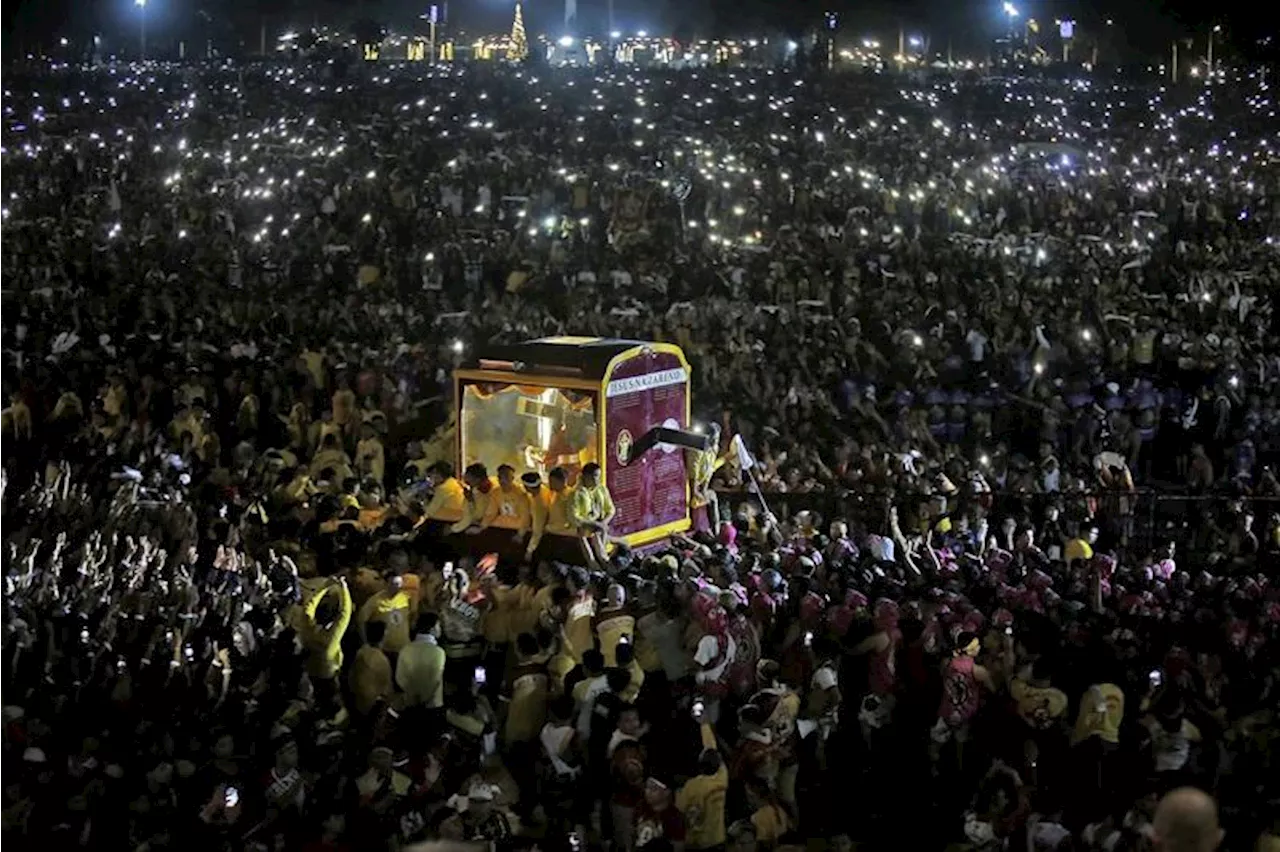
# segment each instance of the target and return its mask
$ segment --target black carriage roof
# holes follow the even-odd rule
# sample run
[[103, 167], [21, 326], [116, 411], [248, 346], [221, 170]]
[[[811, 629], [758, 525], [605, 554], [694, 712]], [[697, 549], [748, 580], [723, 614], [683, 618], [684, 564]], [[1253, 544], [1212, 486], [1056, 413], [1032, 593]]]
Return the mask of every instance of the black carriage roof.
[[574, 375], [589, 379], [601, 379], [614, 358], [635, 348], [651, 345], [643, 341], [609, 338], [564, 336], [543, 338], [512, 344], [496, 344], [480, 347], [475, 356], [465, 367], [472, 368], [509, 370], [529, 373], [550, 372], [566, 375]]

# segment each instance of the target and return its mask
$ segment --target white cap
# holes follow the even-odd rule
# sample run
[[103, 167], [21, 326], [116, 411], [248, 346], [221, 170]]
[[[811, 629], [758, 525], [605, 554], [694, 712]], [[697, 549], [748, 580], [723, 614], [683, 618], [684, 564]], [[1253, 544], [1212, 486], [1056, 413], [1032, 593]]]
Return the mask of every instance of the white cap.
[[493, 801], [495, 797], [496, 787], [483, 782], [478, 781], [472, 783], [468, 789], [467, 798], [471, 801]]

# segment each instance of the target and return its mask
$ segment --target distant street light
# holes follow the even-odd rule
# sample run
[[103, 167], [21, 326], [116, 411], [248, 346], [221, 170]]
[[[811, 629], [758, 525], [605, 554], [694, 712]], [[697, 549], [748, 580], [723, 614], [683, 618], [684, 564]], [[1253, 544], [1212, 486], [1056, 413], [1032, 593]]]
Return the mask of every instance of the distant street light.
[[1010, 19], [1017, 18], [1020, 13], [1014, 4], [1010, 2], [1005, 2], [1003, 5], [1003, 9], [1005, 13]]
[[622, 33], [616, 30], [610, 31], [610, 38], [616, 40], [622, 38]]
[[564, 35], [558, 40], [559, 45], [566, 48], [574, 46], [575, 41], [573, 37], [569, 35]]
[[139, 9], [140, 33], [140, 59], [146, 60], [146, 14], [147, 0], [134, 0], [135, 4]]
[[641, 30], [637, 32], [637, 34], [639, 38], [647, 38], [648, 36], [647, 31]]
[[921, 37], [917, 36], [911, 36], [908, 41], [909, 41], [909, 45], [913, 48], [919, 48], [923, 46], [923, 41]]

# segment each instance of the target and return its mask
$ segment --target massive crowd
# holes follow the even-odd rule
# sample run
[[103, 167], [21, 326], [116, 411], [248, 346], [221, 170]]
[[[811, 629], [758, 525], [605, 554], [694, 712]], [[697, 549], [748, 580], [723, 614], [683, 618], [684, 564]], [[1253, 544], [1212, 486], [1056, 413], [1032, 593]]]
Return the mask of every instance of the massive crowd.
[[[3, 213], [4, 834], [71, 847], [356, 850], [447, 840], [570, 850], [941, 849], [1276, 849], [1280, 511], [1280, 351], [1273, 307], [1280, 269], [1274, 98], [1260, 75], [1184, 90], [1083, 79], [796, 76], [782, 72], [299, 66], [153, 66], [19, 69], [4, 78]], [[451, 370], [478, 347], [554, 333], [679, 342], [693, 363], [695, 413], [752, 448], [756, 490], [724, 501], [710, 529], [640, 554], [621, 546], [587, 570], [542, 558], [476, 560], [437, 512], [450, 496], [512, 486], [452, 470]], [[1141, 495], [1187, 494], [1178, 523], [1137, 535]], [[739, 493], [746, 473], [729, 451], [710, 486]]]

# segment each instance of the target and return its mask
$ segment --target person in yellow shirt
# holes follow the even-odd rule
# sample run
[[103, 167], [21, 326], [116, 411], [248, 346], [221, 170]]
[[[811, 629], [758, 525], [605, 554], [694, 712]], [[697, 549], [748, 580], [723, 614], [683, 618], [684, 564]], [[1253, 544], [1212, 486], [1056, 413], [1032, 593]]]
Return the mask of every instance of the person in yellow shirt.
[[775, 848], [781, 839], [790, 829], [790, 817], [764, 780], [754, 777], [749, 777], [745, 779], [748, 808], [752, 813], [750, 819], [755, 831], [759, 847], [766, 850]]
[[547, 487], [549, 491], [548, 514], [546, 532], [551, 534], [571, 536], [576, 535], [576, 529], [571, 516], [571, 511], [574, 490], [568, 485], [567, 472], [562, 468], [557, 467], [549, 471]]
[[313, 679], [331, 680], [337, 677], [343, 665], [342, 639], [349, 625], [353, 610], [352, 599], [345, 578], [340, 577], [329, 579], [307, 602], [303, 608], [304, 618], [299, 621], [300, 639], [309, 652], [306, 668], [308, 675]]
[[357, 402], [354, 392], [349, 388], [347, 379], [340, 376], [338, 389], [334, 393], [331, 399], [331, 407], [334, 423], [345, 433], [349, 432], [356, 422]]
[[516, 540], [520, 542], [523, 538], [522, 530], [526, 530], [530, 525], [530, 502], [527, 494], [515, 480], [515, 470], [511, 465], [503, 464], [497, 470], [497, 488], [491, 491], [486, 515], [481, 524], [482, 529], [493, 527], [514, 530]]
[[328, 433], [323, 436], [320, 449], [316, 453], [311, 462], [309, 470], [313, 479], [319, 478], [319, 474], [326, 469], [332, 469], [335, 473], [339, 482], [348, 477], [351, 473], [350, 460], [346, 452], [342, 448], [336, 434]]
[[517, 532], [517, 541], [524, 541], [528, 537], [525, 549], [525, 561], [532, 561], [545, 533], [552, 499], [552, 491], [543, 487], [539, 474], [535, 472], [526, 472], [521, 478], [529, 510], [524, 516], [524, 524]]
[[11, 395], [11, 406], [3, 410], [3, 432], [6, 440], [24, 441], [32, 438], [32, 418], [31, 411], [19, 394], [15, 393]]
[[1014, 677], [1010, 684], [1010, 695], [1016, 703], [1018, 714], [1028, 726], [1035, 730], [1046, 730], [1056, 726], [1065, 713], [1068, 705], [1068, 700], [1065, 694], [1051, 685], [1043, 667], [1042, 658], [1034, 664], [1026, 677]]
[[1065, 562], [1069, 565], [1078, 560], [1091, 560], [1094, 554], [1093, 546], [1096, 542], [1098, 537], [1098, 531], [1096, 527], [1087, 527], [1079, 532], [1077, 536], [1069, 540], [1064, 547], [1063, 556]]
[[357, 713], [368, 715], [378, 703], [389, 699], [393, 691], [391, 662], [380, 647], [384, 639], [385, 625], [379, 621], [372, 621], [366, 626], [365, 643], [356, 653], [349, 676], [349, 682]]
[[317, 389], [324, 390], [327, 386], [328, 377], [325, 352], [309, 348], [301, 353], [299, 357]]
[[615, 650], [616, 667], [623, 669], [628, 673], [630, 678], [627, 685], [620, 694], [621, 699], [628, 704], [634, 704], [638, 698], [646, 676], [645, 671], [635, 658], [635, 646], [629, 641], [629, 637], [623, 637], [624, 641], [620, 641]]
[[508, 745], [532, 742], [538, 735], [545, 723], [549, 690], [549, 683], [544, 655], [535, 637], [528, 633], [521, 633], [516, 638], [516, 666], [511, 675], [511, 695], [503, 740]]
[[412, 611], [410, 597], [403, 591], [403, 579], [398, 576], [392, 576], [386, 589], [375, 594], [361, 606], [357, 619], [357, 627], [363, 637], [369, 639], [371, 626], [376, 623], [383, 624], [382, 638], [378, 644], [380, 649], [391, 654], [397, 654], [410, 640], [410, 628], [416, 621], [416, 613]]
[[710, 724], [702, 720], [701, 703], [694, 703], [694, 715], [700, 725], [703, 750], [698, 760], [698, 774], [687, 781], [676, 794], [675, 805], [687, 821], [686, 848], [690, 850], [707, 850], [721, 846], [726, 840], [725, 802], [728, 785], [728, 773], [717, 747], [714, 730]]
[[466, 488], [463, 516], [450, 527], [450, 532], [455, 534], [462, 533], [475, 534], [480, 532], [485, 528], [486, 519], [490, 517], [490, 506], [496, 496], [497, 486], [495, 480], [488, 475], [486, 467], [480, 463], [471, 463], [464, 472], [464, 481]]
[[690, 505], [692, 510], [705, 509], [706, 521], [710, 529], [714, 531], [718, 528], [719, 514], [717, 495], [710, 485], [712, 478], [717, 470], [724, 464], [724, 459], [719, 456], [720, 426], [716, 422], [709, 426], [707, 449], [702, 450], [686, 449], [686, 461], [690, 490]]
[[583, 467], [578, 486], [574, 491], [569, 515], [583, 543], [584, 554], [589, 564], [602, 571], [607, 564], [607, 549], [608, 525], [617, 512], [607, 488], [601, 480], [601, 469], [597, 463], [592, 462]]
[[1119, 743], [1119, 731], [1124, 712], [1124, 693], [1120, 687], [1111, 683], [1101, 683], [1090, 686], [1080, 702], [1078, 715], [1072, 738], [1072, 746], [1094, 737], [1104, 743], [1115, 744]]
[[591, 588], [589, 574], [581, 568], [572, 566], [567, 573], [566, 586], [569, 596], [565, 609], [564, 625], [562, 630], [563, 640], [561, 651], [567, 654], [576, 662], [581, 662], [584, 651], [594, 647], [593, 618], [596, 612], [597, 603]]
[[607, 589], [605, 604], [593, 617], [593, 627], [597, 637], [599, 646], [609, 667], [617, 666], [615, 652], [618, 644], [625, 638], [628, 643], [635, 633], [635, 618], [627, 611], [625, 587], [613, 582]]
[[370, 424], [366, 423], [362, 428], [362, 439], [357, 443], [356, 456], [356, 468], [358, 472], [365, 476], [371, 477], [380, 484], [384, 483], [385, 469], [385, 454], [384, 447], [376, 432], [375, 428]]
[[314, 453], [322, 447], [328, 435], [334, 435], [341, 444], [343, 437], [341, 430], [333, 420], [332, 412], [325, 411], [319, 421], [312, 422], [308, 427], [307, 436], [307, 442], [310, 452]]
[[531, 584], [522, 581], [511, 587], [500, 584], [494, 574], [490, 573], [483, 576], [480, 581], [486, 598], [491, 604], [482, 621], [482, 632], [490, 647], [490, 654], [497, 654], [500, 658], [494, 661], [499, 670], [504, 666], [507, 646], [522, 630], [515, 628], [518, 622], [523, 628], [524, 616], [535, 592]]
[[304, 452], [308, 446], [310, 433], [311, 421], [310, 414], [305, 403], [297, 402], [292, 405], [289, 415], [284, 420], [289, 440], [289, 448], [296, 452]]
[[441, 461], [431, 467], [430, 477], [434, 490], [431, 498], [424, 510], [424, 520], [441, 522], [452, 524], [462, 519], [465, 509], [465, 493], [462, 483], [458, 481], [454, 474], [454, 468], [449, 462]]
[[443, 685], [445, 661], [445, 654], [438, 642], [438, 617], [433, 613], [424, 613], [418, 620], [415, 638], [398, 656], [395, 673], [396, 683], [403, 692], [405, 706], [425, 709], [429, 711], [439, 711], [443, 706]]

